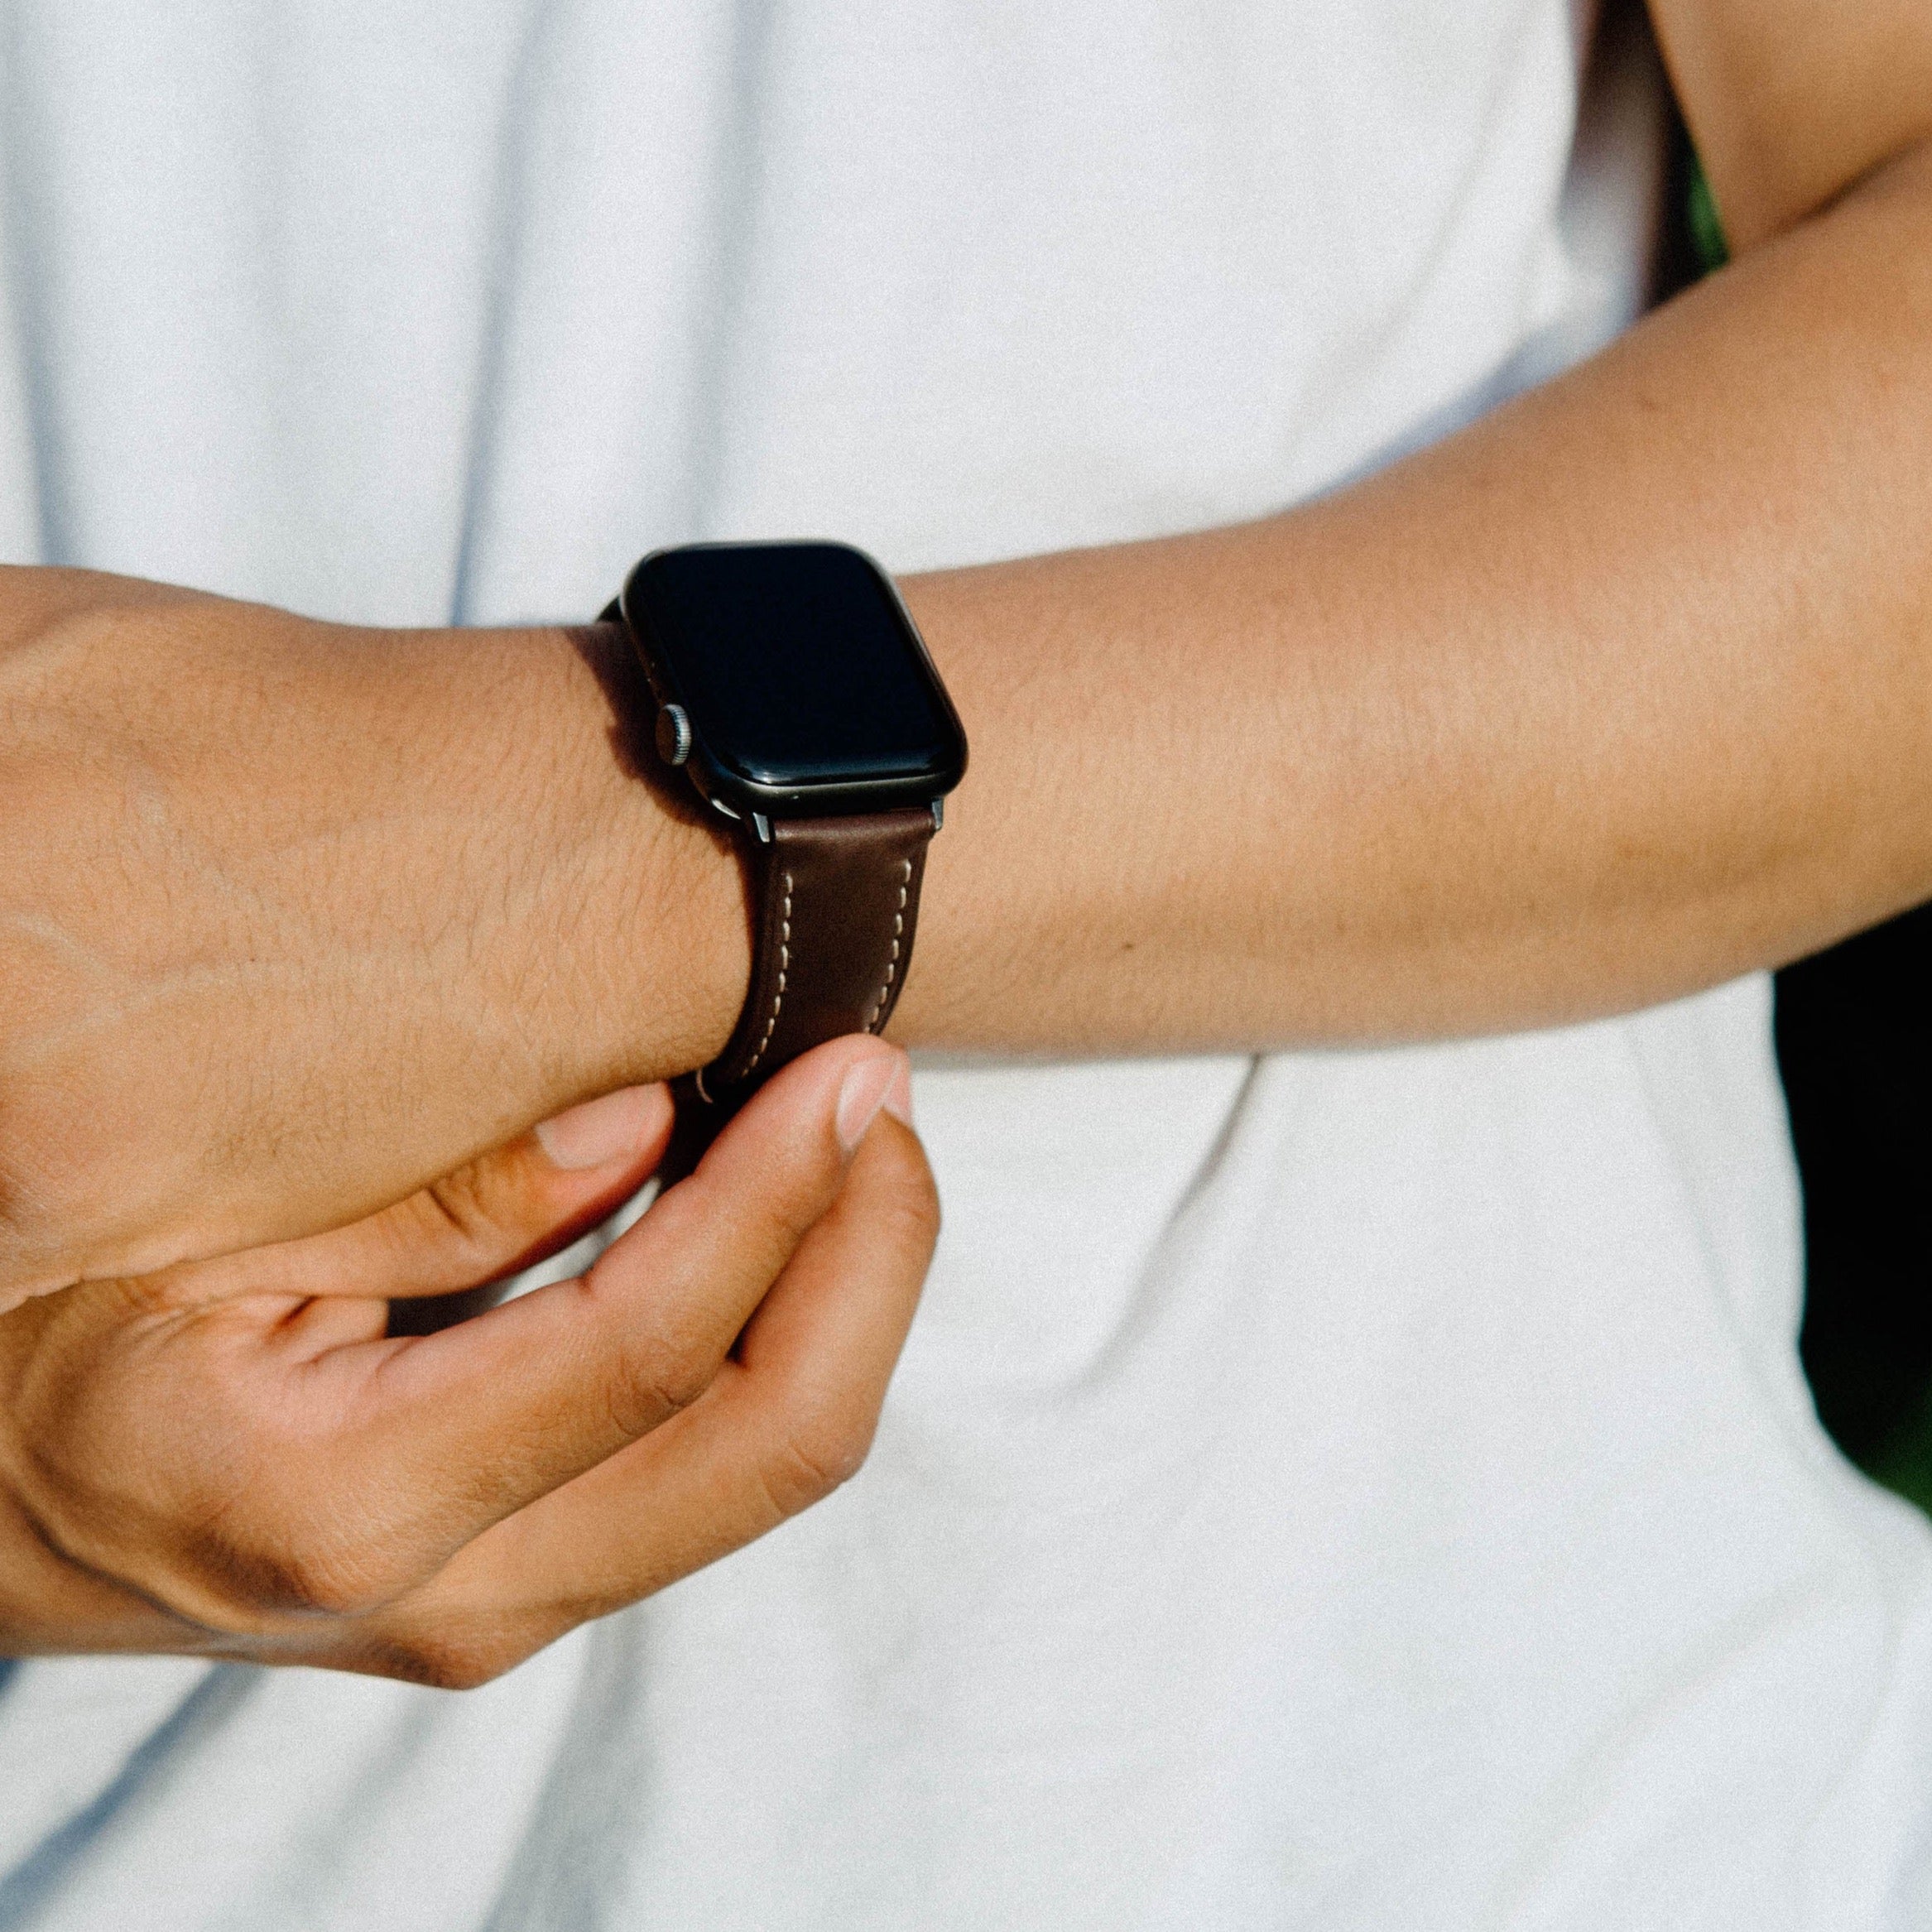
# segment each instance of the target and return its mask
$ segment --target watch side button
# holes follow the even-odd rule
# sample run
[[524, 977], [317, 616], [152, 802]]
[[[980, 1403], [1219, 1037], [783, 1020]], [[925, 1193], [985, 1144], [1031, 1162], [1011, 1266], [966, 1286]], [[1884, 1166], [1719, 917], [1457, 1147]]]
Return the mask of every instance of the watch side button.
[[680, 767], [687, 761], [692, 747], [692, 732], [688, 715], [681, 705], [669, 702], [660, 706], [656, 723], [655, 737], [656, 748], [661, 760], [669, 766]]

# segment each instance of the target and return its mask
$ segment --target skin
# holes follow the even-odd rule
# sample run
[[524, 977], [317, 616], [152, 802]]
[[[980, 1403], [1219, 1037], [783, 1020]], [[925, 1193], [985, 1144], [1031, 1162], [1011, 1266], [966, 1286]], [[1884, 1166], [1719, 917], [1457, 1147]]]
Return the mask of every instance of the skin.
[[[1738, 259], [1596, 360], [1432, 450], [1338, 497], [1238, 528], [912, 579], [903, 587], [967, 721], [974, 764], [934, 848], [916, 960], [893, 1031], [910, 1043], [1007, 1053], [1149, 1052], [1444, 1037], [1612, 1014], [1783, 962], [1932, 894], [1932, 15], [1916, 0], [1656, 0], [1652, 13]], [[50, 1377], [76, 1348], [39, 1305], [358, 1222], [577, 1102], [701, 1064], [728, 1033], [748, 969], [742, 877], [718, 834], [632, 769], [617, 641], [593, 631], [367, 633], [84, 574], [22, 570], [0, 578], [0, 1288]], [[36, 1574], [22, 1557], [0, 1586], [31, 1621]]]
[[32, 1299], [0, 1326], [0, 1651], [165, 1651], [364, 1671], [452, 1687], [482, 1683], [575, 1625], [661, 1588], [821, 1499], [863, 1462], [938, 1228], [930, 1178], [909, 1129], [904, 1055], [868, 1040], [839, 1041], [787, 1067], [733, 1123], [694, 1175], [670, 1190], [586, 1272], [428, 1335], [388, 1335], [387, 1295], [447, 1294], [504, 1273], [594, 1224], [642, 1184], [663, 1148], [671, 1111], [661, 1086], [607, 1096], [367, 1222], [296, 1242]]

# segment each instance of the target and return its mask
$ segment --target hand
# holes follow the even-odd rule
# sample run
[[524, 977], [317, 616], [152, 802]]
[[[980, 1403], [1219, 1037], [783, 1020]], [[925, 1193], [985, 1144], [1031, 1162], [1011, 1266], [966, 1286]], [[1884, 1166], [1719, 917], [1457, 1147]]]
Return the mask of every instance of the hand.
[[930, 1260], [938, 1220], [929, 1170], [908, 1127], [904, 1056], [874, 1040], [853, 1037], [824, 1046], [776, 1076], [684, 1180], [578, 1279], [542, 1288], [427, 1337], [388, 1337], [385, 1297], [454, 1292], [525, 1265], [599, 1220], [647, 1176], [667, 1136], [670, 1108], [661, 1089], [631, 1089], [588, 1103], [401, 1205], [335, 1233], [130, 1280], [89, 1283], [26, 1302], [0, 1322], [0, 1652], [168, 1651], [345, 1669], [456, 1687], [486, 1680], [579, 1623], [636, 1600], [759, 1536], [850, 1476], [863, 1457]]

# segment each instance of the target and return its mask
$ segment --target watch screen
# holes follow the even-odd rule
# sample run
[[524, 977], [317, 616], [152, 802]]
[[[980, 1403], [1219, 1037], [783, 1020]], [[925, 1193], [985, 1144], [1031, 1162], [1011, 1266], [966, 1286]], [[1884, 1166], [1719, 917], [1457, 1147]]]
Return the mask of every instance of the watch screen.
[[689, 712], [695, 735], [714, 761], [757, 786], [785, 786], [896, 778], [930, 778], [941, 788], [955, 780], [964, 753], [962, 738], [923, 651], [876, 566], [859, 551], [829, 542], [698, 546], [665, 551], [640, 566], [629, 595], [648, 618], [677, 697]]

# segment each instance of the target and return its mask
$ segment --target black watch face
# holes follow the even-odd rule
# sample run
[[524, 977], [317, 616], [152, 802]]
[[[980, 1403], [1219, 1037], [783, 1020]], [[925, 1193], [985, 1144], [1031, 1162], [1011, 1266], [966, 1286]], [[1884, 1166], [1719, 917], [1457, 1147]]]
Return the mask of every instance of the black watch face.
[[718, 791], [740, 805], [854, 809], [931, 800], [957, 784], [966, 759], [964, 734], [923, 646], [880, 570], [860, 551], [835, 543], [694, 545], [657, 553], [638, 565], [625, 590], [624, 611], [655, 662], [663, 698], [684, 705], [692, 728], [693, 761]]

